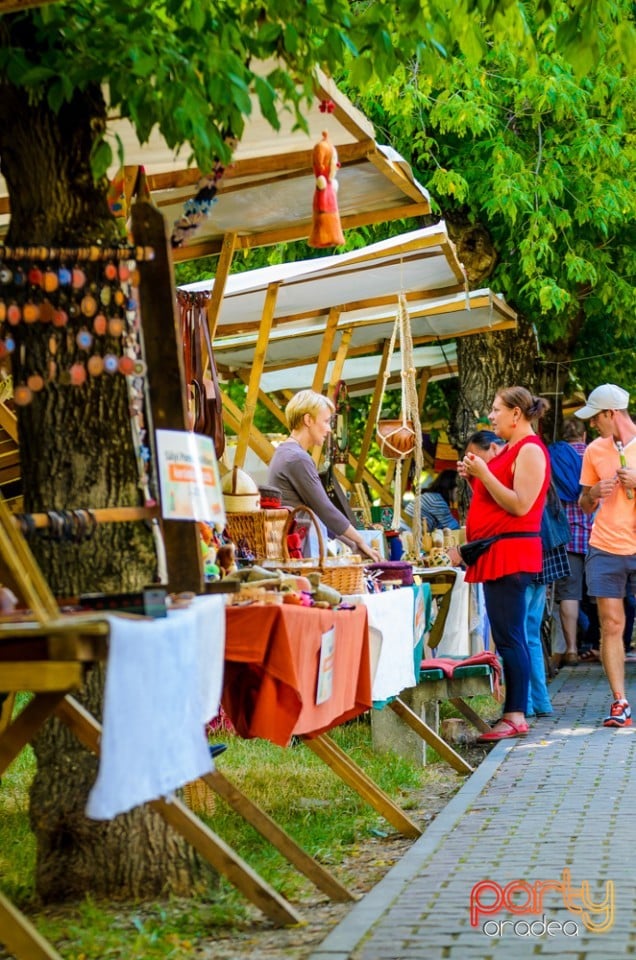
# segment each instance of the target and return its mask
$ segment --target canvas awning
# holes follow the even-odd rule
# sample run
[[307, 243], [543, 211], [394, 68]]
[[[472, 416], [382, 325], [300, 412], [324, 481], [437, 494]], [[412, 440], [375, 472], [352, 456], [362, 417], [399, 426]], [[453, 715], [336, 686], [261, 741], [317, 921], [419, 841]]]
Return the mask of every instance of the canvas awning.
[[[515, 326], [516, 315], [501, 298], [487, 289], [468, 292], [463, 268], [443, 222], [433, 226], [397, 236], [349, 253], [268, 267], [228, 276], [215, 313], [214, 352], [220, 372], [227, 377], [237, 377], [247, 384], [246, 406], [242, 411], [224, 394], [226, 423], [238, 434], [235, 465], [243, 465], [249, 446], [267, 463], [274, 448], [254, 426], [254, 413], [259, 400], [284, 424], [284, 399], [302, 387], [331, 391], [339, 379], [344, 379], [351, 392], [373, 392], [371, 407], [360, 458], [353, 463], [356, 481], [364, 479], [378, 489], [377, 481], [366, 471], [365, 458], [374, 430], [375, 414], [381, 405], [385, 370], [388, 388], [399, 383], [400, 356], [397, 350], [391, 359], [389, 346], [400, 294], [406, 298], [411, 322], [421, 410], [429, 380], [455, 373], [456, 351], [449, 341], [465, 335], [509, 329]], [[184, 306], [192, 299], [212, 297], [215, 291], [214, 279], [182, 286], [178, 294]], [[386, 490], [380, 488], [381, 497], [391, 499]]]
[[[184, 246], [173, 251], [174, 260], [186, 260], [221, 252], [225, 235], [232, 234], [234, 249], [254, 247], [307, 238], [310, 232], [314, 186], [312, 151], [325, 129], [337, 149], [341, 166], [338, 174], [340, 215], [344, 229], [429, 214], [430, 205], [427, 191], [414, 179], [410, 166], [393, 148], [376, 144], [373, 126], [324, 74], [316, 72], [316, 97], [310, 106], [304, 107], [309, 133], [293, 129], [293, 114], [280, 109], [281, 130], [275, 131], [262, 116], [256, 100], [232, 162], [219, 185], [218, 200], [213, 204], [211, 214]], [[112, 116], [108, 125], [109, 140], [119, 137], [123, 145], [127, 179], [132, 191], [139, 165], [144, 165], [153, 202], [158, 205], [170, 228], [182, 214], [185, 201], [193, 197], [202, 172], [188, 164], [189, 146], [184, 146], [178, 154], [169, 149], [156, 129], [146, 144], [140, 145], [130, 121]], [[5, 181], [0, 177], [0, 239], [6, 232], [9, 219], [9, 205]], [[332, 101], [334, 112], [320, 112], [321, 101]]]

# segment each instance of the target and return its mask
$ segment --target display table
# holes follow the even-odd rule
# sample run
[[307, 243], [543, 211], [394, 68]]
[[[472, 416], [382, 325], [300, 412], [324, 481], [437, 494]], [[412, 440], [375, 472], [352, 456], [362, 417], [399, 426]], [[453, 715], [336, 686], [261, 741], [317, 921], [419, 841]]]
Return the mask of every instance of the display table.
[[[35, 695], [0, 734], [0, 775], [53, 714], [66, 723], [82, 743], [98, 755], [102, 746], [105, 754], [91, 802], [93, 816], [110, 816], [147, 798], [152, 808], [186, 838], [201, 855], [277, 923], [298, 923], [301, 915], [169, 791], [195, 775], [214, 776], [204, 733], [204, 721], [218, 702], [221, 681], [224, 615], [222, 598], [199, 598], [190, 610], [172, 612], [166, 620], [63, 617], [51, 623], [4, 623], [0, 625], [0, 684], [4, 692], [27, 691]], [[29, 921], [0, 892], [0, 939], [15, 956], [27, 960], [60, 960], [58, 952], [40, 936]], [[107, 686], [103, 728], [70, 694], [82, 686], [85, 669], [102, 660], [107, 660]], [[154, 737], [158, 752], [147, 758], [140, 754], [143, 738]], [[130, 706], [138, 718], [141, 708], [147, 729], [132, 728]], [[160, 714], [164, 713], [172, 726], [167, 729]], [[164, 727], [160, 735], [156, 723]], [[149, 712], [152, 707], [155, 726]]]
[[[225, 677], [222, 704], [237, 731], [244, 738], [260, 737], [286, 747], [292, 735], [315, 736], [371, 708], [372, 700], [367, 615], [366, 607], [360, 605], [351, 610], [326, 610], [289, 605], [256, 605], [227, 607], [225, 663]], [[334, 633], [331, 694], [321, 703], [316, 702], [322, 640], [332, 629]]]
[[377, 593], [347, 597], [349, 601], [363, 604], [368, 611], [372, 666], [372, 695], [375, 708], [379, 708], [406, 689], [416, 685], [422, 656], [424, 636], [430, 627], [431, 607], [431, 588], [427, 583]]
[[[282, 746], [288, 745], [292, 735], [297, 735], [345, 782], [404, 835], [416, 837], [422, 833], [420, 829], [324, 732], [372, 708], [372, 699], [367, 608], [362, 603], [349, 610], [324, 610], [291, 605], [255, 605], [227, 608], [225, 677], [222, 704], [238, 733], [245, 738], [262, 737]], [[331, 693], [317, 704], [321, 656], [332, 630], [333, 636]]]

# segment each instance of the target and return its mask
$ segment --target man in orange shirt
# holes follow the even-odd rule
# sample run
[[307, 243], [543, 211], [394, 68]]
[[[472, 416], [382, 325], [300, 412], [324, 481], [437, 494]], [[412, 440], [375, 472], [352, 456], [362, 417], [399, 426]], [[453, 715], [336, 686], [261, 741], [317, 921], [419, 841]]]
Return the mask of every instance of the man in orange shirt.
[[582, 487], [579, 504], [584, 513], [595, 513], [585, 568], [589, 596], [596, 597], [601, 629], [601, 657], [613, 696], [610, 712], [602, 723], [609, 727], [631, 726], [631, 709], [625, 695], [623, 631], [625, 624], [624, 596], [636, 590], [636, 427], [628, 413], [629, 393], [614, 384], [603, 384], [591, 392], [584, 407], [574, 412], [581, 419], [593, 419], [601, 436], [586, 447], [580, 480]]

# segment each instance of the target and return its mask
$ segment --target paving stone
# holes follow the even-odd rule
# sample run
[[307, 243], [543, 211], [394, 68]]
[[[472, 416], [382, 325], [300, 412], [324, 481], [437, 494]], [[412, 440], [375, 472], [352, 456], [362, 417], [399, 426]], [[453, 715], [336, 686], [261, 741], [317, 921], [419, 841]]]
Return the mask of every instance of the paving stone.
[[[543, 956], [596, 960], [636, 956], [634, 853], [636, 849], [636, 801], [632, 774], [636, 751], [636, 728], [614, 731], [598, 726], [609, 700], [605, 676], [598, 666], [579, 665], [576, 670], [562, 671], [550, 686], [555, 719], [536, 723], [526, 740], [498, 744], [449, 804], [384, 880], [334, 929], [309, 960], [521, 960]], [[472, 889], [487, 878], [499, 885], [499, 898], [512, 894], [512, 907], [521, 910], [529, 889], [539, 897], [542, 882], [555, 881], [562, 889], [544, 890], [539, 913], [512, 913], [503, 898], [497, 910], [492, 886], [489, 900], [483, 887], [480, 904], [494, 912], [481, 914], [478, 927], [471, 926], [470, 910]], [[570, 895], [579, 906], [583, 891], [589, 899], [588, 910], [596, 921], [604, 915], [599, 905], [612, 882], [614, 886], [613, 926], [600, 934], [587, 931], [581, 916], [567, 908], [568, 870]], [[557, 934], [526, 935], [530, 924], [543, 918]], [[502, 936], [487, 936], [481, 927], [491, 920], [490, 931], [506, 920]], [[568, 937], [562, 929], [579, 933]], [[506, 886], [516, 882], [516, 893]]]

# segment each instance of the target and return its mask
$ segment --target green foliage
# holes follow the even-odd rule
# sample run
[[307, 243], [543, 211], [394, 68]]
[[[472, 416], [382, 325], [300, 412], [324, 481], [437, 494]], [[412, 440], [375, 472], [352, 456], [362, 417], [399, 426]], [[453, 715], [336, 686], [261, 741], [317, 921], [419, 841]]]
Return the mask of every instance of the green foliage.
[[[263, 114], [275, 129], [279, 126], [277, 101], [288, 103], [298, 126], [303, 126], [303, 104], [313, 96], [312, 68], [318, 64], [333, 74], [349, 59], [352, 81], [362, 88], [377, 79], [387, 84], [405, 68], [432, 74], [442, 60], [452, 66], [457, 51], [472, 65], [489, 57], [491, 34], [504, 38], [513, 59], [520, 57], [527, 69], [536, 65], [534, 34], [522, 0], [457, 0], [451, 11], [443, 0], [411, 0], [397, 4], [384, 0], [303, 0], [265, 0], [258, 4], [235, 0], [76, 0], [3, 16], [0, 37], [0, 82], [26, 87], [35, 99], [45, 98], [53, 111], [90, 87], [103, 87], [109, 107], [131, 119], [143, 144], [156, 125], [174, 150], [186, 144], [200, 168], [209, 170], [217, 158], [229, 161], [233, 138], [239, 137], [252, 108], [250, 94], [255, 92]], [[545, 33], [582, 72], [595, 69], [603, 42], [616, 57], [634, 47], [634, 25], [624, 17], [616, 19], [616, 4], [605, 0], [573, 0], [567, 7], [558, 0], [542, 0], [537, 15], [541, 18], [560, 11], [557, 30], [551, 20]], [[103, 171], [107, 156], [105, 150], [95, 155], [96, 172]], [[268, 63], [265, 74], [253, 72], [253, 63]], [[604, 25], [610, 39], [601, 41], [599, 24]]]
[[[636, 333], [634, 276], [636, 195], [634, 191], [636, 84], [622, 51], [625, 36], [633, 36], [633, 9], [628, 0], [578, 6], [571, 21], [572, 4], [558, 2], [549, 10], [535, 2], [524, 5], [528, 26], [537, 41], [531, 55], [521, 55], [492, 30], [487, 50], [477, 63], [474, 55], [449, 58], [430, 72], [422, 72], [416, 63], [384, 83], [373, 82], [357, 94], [358, 103], [398, 149], [411, 159], [417, 175], [436, 197], [438, 209], [450, 218], [484, 223], [491, 235], [500, 260], [488, 284], [536, 325], [542, 347], [551, 360], [574, 360], [573, 381], [592, 388], [601, 376], [636, 389], [632, 342]], [[595, 16], [595, 37], [583, 59], [586, 73], [583, 77], [565, 57], [579, 30], [588, 27]]]

